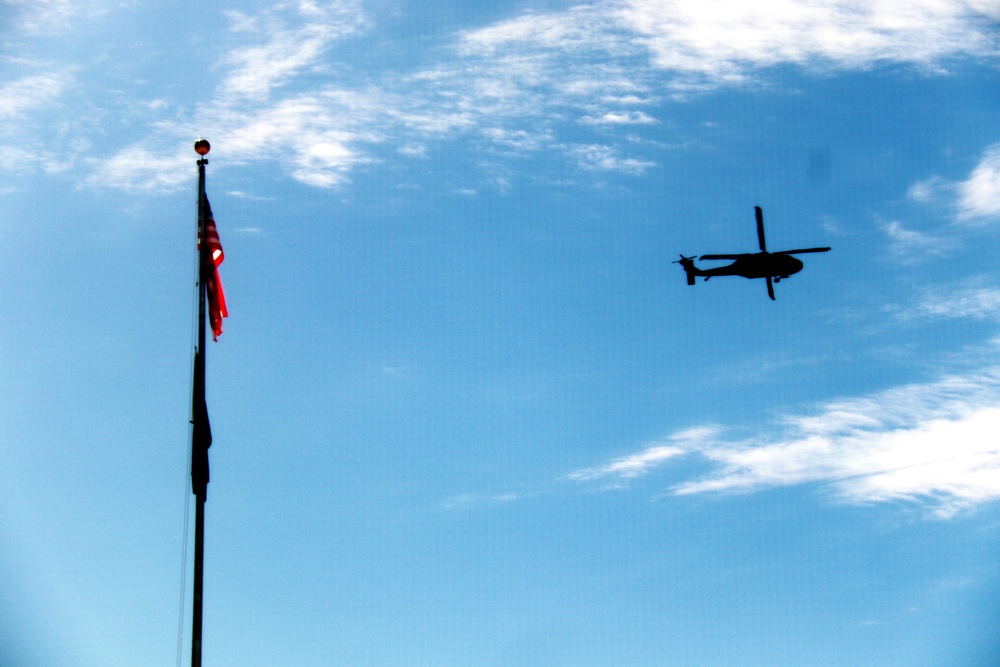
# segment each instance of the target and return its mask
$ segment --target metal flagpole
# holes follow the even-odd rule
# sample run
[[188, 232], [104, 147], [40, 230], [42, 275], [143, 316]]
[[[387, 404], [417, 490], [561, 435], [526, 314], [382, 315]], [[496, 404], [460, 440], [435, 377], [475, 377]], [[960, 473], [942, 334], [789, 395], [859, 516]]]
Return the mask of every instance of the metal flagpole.
[[207, 448], [211, 443], [211, 435], [205, 399], [205, 344], [206, 288], [205, 273], [209, 255], [208, 245], [205, 238], [206, 206], [205, 181], [205, 166], [208, 162], [206, 156], [210, 149], [209, 141], [199, 139], [195, 144], [195, 151], [202, 157], [197, 162], [199, 175], [198, 192], [198, 232], [199, 246], [198, 297], [198, 336], [195, 360], [193, 400], [192, 461], [192, 490], [196, 498], [195, 542], [194, 564], [191, 663], [192, 667], [201, 667], [204, 545], [204, 507], [207, 494], [208, 472]]

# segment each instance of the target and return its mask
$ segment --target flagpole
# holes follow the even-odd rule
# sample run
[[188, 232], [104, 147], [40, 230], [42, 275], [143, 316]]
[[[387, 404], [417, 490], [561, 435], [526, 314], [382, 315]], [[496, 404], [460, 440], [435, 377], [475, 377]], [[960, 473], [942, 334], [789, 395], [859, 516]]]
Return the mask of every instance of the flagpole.
[[[198, 335], [195, 362], [193, 400], [194, 428], [192, 434], [192, 490], [196, 498], [195, 543], [194, 564], [191, 661], [191, 667], [201, 667], [204, 547], [204, 507], [207, 495], [208, 472], [207, 467], [207, 445], [200, 441], [204, 439], [200, 429], [208, 428], [205, 401], [205, 346], [206, 290], [204, 275], [209, 250], [205, 238], [206, 205], [205, 182], [205, 167], [208, 163], [206, 156], [210, 149], [209, 141], [199, 139], [195, 144], [195, 151], [202, 157], [197, 161], [199, 178], [198, 187], [198, 237], [199, 241], [198, 276]], [[212, 437], [209, 431], [208, 440], [209, 445]], [[203, 416], [204, 422], [199, 424]]]

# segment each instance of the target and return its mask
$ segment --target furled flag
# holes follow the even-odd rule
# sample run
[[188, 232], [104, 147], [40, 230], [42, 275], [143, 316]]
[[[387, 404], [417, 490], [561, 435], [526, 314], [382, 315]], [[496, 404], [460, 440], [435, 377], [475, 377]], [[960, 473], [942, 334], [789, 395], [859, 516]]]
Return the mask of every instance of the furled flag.
[[[207, 196], [204, 203], [205, 209], [204, 213], [205, 241], [209, 252], [207, 260], [210, 264], [202, 267], [202, 279], [204, 280], [208, 297], [209, 317], [213, 332], [213, 340], [217, 340], [218, 336], [222, 333], [222, 318], [228, 317], [224, 293], [218, 271], [218, 267], [224, 261], [224, 255], [220, 240]], [[201, 249], [199, 238], [198, 250]]]
[[204, 359], [199, 351], [195, 353], [192, 401], [192, 453], [191, 468], [192, 492], [204, 500], [207, 495], [207, 487], [210, 478], [208, 450], [212, 443], [212, 436], [205, 394], [205, 370]]

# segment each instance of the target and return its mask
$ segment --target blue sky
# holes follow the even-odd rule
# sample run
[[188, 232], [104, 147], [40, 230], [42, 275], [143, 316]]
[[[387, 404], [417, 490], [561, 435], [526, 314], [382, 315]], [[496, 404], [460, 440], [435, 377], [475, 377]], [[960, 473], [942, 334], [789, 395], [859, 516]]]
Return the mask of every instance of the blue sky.
[[[1000, 216], [1000, 5], [995, 1], [853, 0], [537, 2], [196, 2], [6, 1], [0, 16], [0, 313], [0, 453], [0, 663], [26, 665], [186, 665], [190, 607], [188, 428], [194, 317], [196, 137], [212, 141], [207, 186], [227, 259], [220, 269], [231, 314], [218, 343], [208, 345], [208, 401], [215, 439], [207, 513], [204, 664], [261, 665], [556, 666], [992, 665], [997, 650], [1000, 503], [1000, 278], [996, 270]], [[677, 255], [755, 251], [754, 205], [763, 207], [769, 249], [833, 246], [768, 296], [762, 282], [725, 277], [687, 287]]]

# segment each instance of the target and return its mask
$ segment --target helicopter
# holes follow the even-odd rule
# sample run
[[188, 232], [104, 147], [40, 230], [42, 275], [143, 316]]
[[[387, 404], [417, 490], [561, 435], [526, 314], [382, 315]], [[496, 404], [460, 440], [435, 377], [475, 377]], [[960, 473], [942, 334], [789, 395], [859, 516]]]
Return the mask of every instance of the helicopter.
[[694, 265], [695, 256], [687, 257], [681, 254], [681, 259], [673, 263], [680, 263], [686, 273], [688, 285], [694, 285], [696, 277], [704, 276], [706, 281], [713, 276], [741, 276], [749, 279], [765, 278], [768, 294], [771, 300], [775, 300], [773, 284], [777, 283], [802, 269], [804, 263], [791, 255], [798, 254], [824, 252], [831, 251], [831, 247], [820, 247], [768, 252], [766, 248], [762, 208], [755, 205], [756, 221], [760, 252], [756, 253], [728, 254], [710, 254], [699, 256], [699, 260], [735, 260], [731, 265], [702, 270]]

